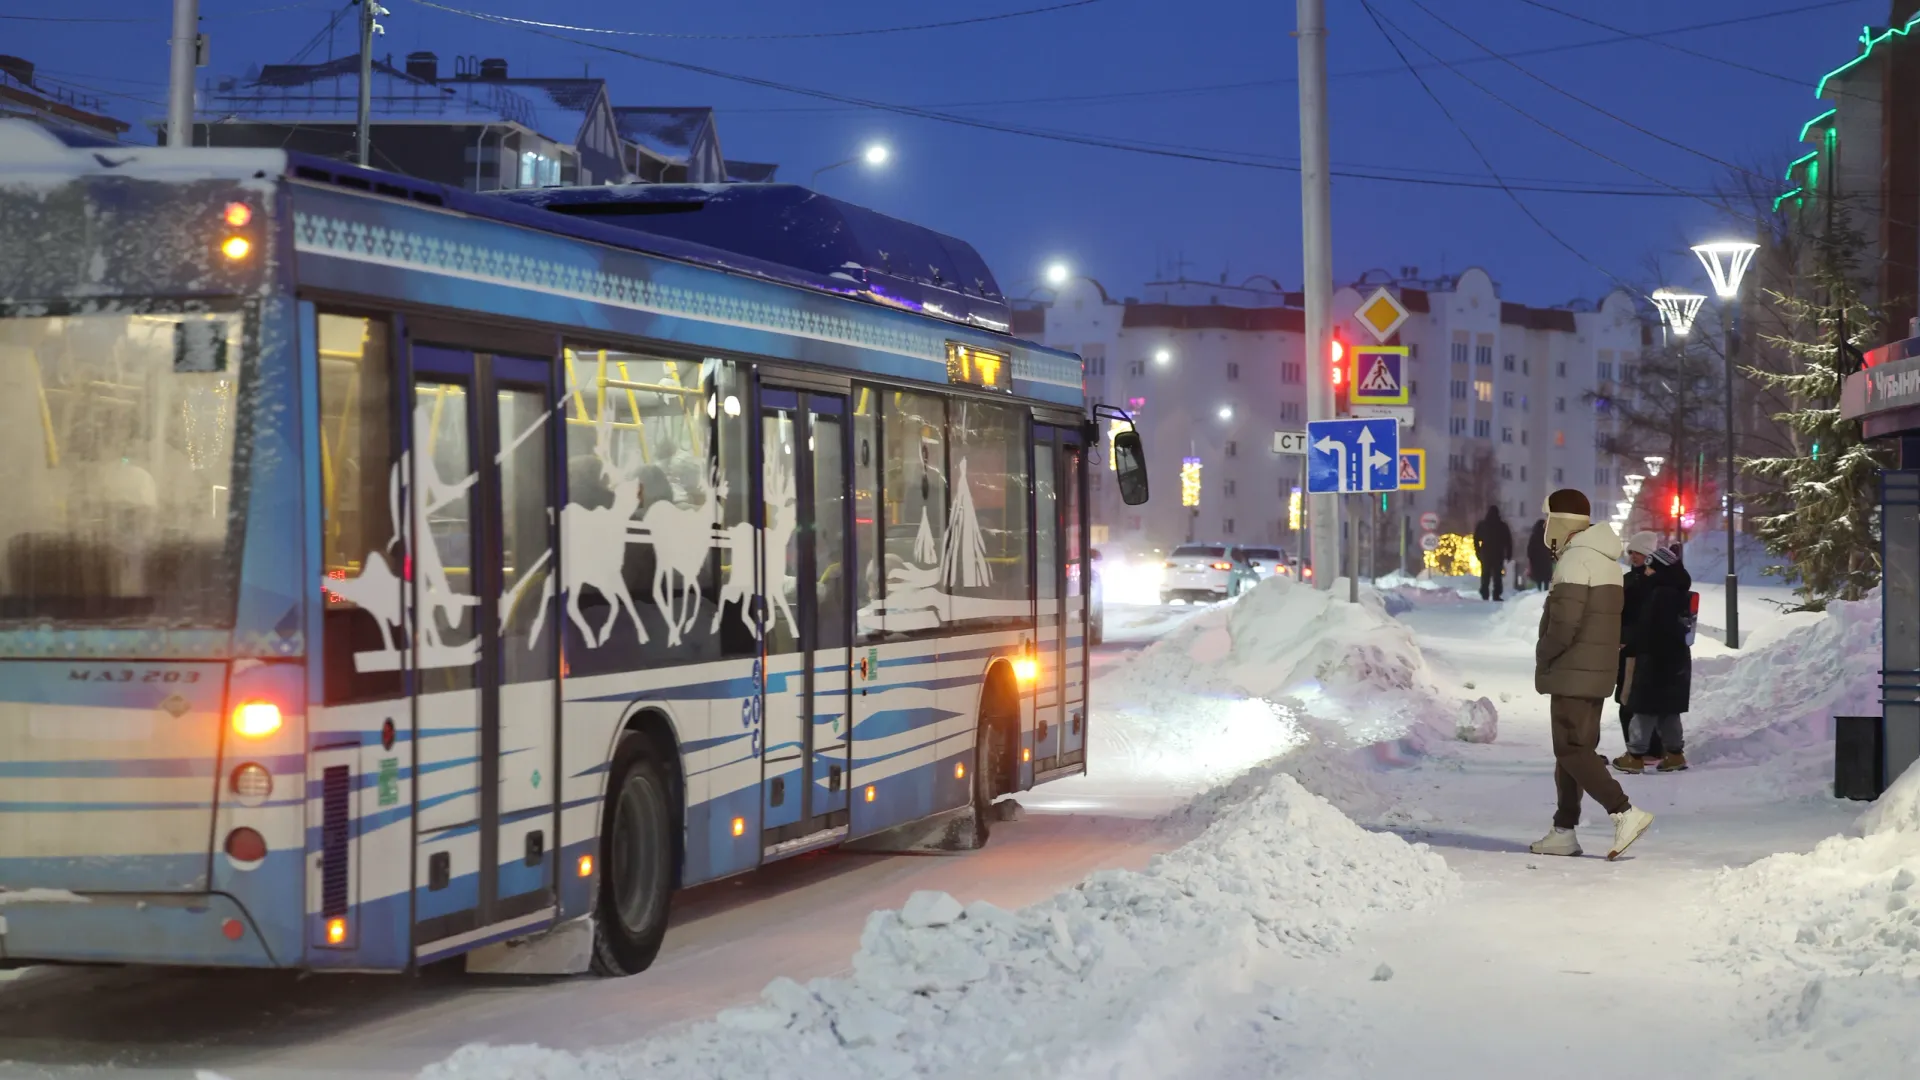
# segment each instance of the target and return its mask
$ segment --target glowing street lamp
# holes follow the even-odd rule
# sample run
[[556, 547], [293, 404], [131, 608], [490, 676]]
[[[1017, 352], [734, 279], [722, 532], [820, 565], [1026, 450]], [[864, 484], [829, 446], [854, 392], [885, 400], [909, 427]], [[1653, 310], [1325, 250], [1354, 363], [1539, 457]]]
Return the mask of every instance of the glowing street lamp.
[[813, 173], [808, 186], [817, 189], [817, 182], [823, 173], [851, 164], [860, 163], [875, 167], [883, 166], [890, 160], [891, 151], [885, 144], [874, 143], [867, 146], [859, 155], [816, 169]]
[[1155, 351], [1153, 358], [1156, 364], [1160, 366], [1167, 366], [1171, 361], [1172, 355], [1169, 349], [1162, 348]]
[[1233, 409], [1229, 406], [1221, 406], [1216, 414], [1221, 421], [1228, 421], [1232, 419], [1233, 415]]
[[1660, 312], [1664, 324], [1675, 337], [1685, 338], [1689, 333], [1694, 321], [1706, 298], [1703, 294], [1660, 288], [1651, 293], [1651, 299]]
[[1725, 583], [1727, 611], [1726, 620], [1727, 644], [1729, 648], [1738, 648], [1737, 570], [1735, 544], [1736, 537], [1735, 518], [1731, 510], [1736, 468], [1736, 448], [1734, 427], [1735, 359], [1740, 345], [1735, 320], [1740, 285], [1758, 250], [1758, 243], [1742, 241], [1721, 241], [1695, 245], [1691, 248], [1707, 271], [1719, 299], [1724, 340], [1723, 352], [1725, 389], [1725, 491], [1728, 509], [1724, 514], [1727, 567]]
[[1048, 284], [1057, 288], [1066, 284], [1071, 275], [1071, 268], [1064, 261], [1056, 261], [1049, 264], [1044, 271], [1045, 279]]
[[1658, 476], [1661, 468], [1665, 461], [1665, 457], [1658, 455], [1649, 455], [1643, 459], [1648, 468], [1648, 475], [1654, 477]]

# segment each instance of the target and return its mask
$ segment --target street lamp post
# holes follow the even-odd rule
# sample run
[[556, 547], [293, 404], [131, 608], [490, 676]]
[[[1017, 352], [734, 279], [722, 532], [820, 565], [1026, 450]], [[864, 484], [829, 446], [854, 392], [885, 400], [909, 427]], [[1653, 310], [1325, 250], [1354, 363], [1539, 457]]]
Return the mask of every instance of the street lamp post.
[[1726, 382], [1725, 419], [1726, 450], [1725, 454], [1724, 515], [1727, 548], [1726, 599], [1726, 642], [1729, 648], [1738, 648], [1739, 639], [1738, 626], [1735, 506], [1733, 486], [1736, 472], [1734, 421], [1735, 365], [1740, 341], [1735, 319], [1739, 287], [1758, 249], [1758, 244], [1739, 240], [1694, 245], [1692, 249], [1708, 272], [1720, 301], [1723, 342], [1724, 377]]
[[890, 149], [883, 144], [876, 143], [869, 146], [858, 155], [814, 170], [808, 186], [817, 190], [817, 181], [823, 173], [848, 165], [862, 162], [871, 166], [882, 166], [890, 159]]

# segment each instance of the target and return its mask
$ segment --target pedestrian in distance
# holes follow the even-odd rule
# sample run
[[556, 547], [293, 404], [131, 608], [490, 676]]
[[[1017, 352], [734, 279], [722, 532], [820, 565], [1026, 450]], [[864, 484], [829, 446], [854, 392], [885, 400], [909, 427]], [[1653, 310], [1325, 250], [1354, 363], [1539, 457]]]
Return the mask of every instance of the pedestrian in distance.
[[[1626, 700], [1626, 692], [1634, 667], [1630, 633], [1639, 616], [1641, 602], [1650, 584], [1644, 570], [1652, 553], [1659, 547], [1659, 537], [1651, 531], [1640, 531], [1628, 539], [1627, 552], [1630, 566], [1623, 576], [1622, 649], [1614, 701], [1618, 705], [1623, 741], [1632, 746], [1631, 722], [1633, 713]], [[1654, 745], [1649, 754], [1660, 753], [1659, 736], [1656, 729], [1653, 739]]]
[[1546, 523], [1544, 518], [1536, 521], [1528, 541], [1527, 556], [1530, 580], [1535, 588], [1545, 591], [1550, 583], [1554, 563], [1552, 551], [1547, 546], [1545, 536]]
[[1534, 854], [1572, 856], [1582, 854], [1576, 833], [1581, 814], [1583, 794], [1598, 801], [1614, 823], [1614, 834], [1607, 858], [1616, 859], [1649, 828], [1654, 816], [1633, 806], [1598, 750], [1603, 705], [1616, 686], [1619, 658], [1623, 588], [1616, 576], [1623, 545], [1610, 525], [1592, 523], [1590, 500], [1576, 489], [1560, 489], [1547, 497], [1546, 541], [1556, 561], [1540, 625], [1536, 654], [1535, 691], [1549, 696], [1557, 805], [1550, 832], [1529, 847]]
[[1498, 505], [1489, 506], [1487, 514], [1476, 526], [1473, 535], [1476, 552], [1481, 568], [1480, 594], [1483, 600], [1503, 601], [1503, 594], [1505, 565], [1513, 556], [1513, 541], [1510, 528], [1501, 516]]
[[1675, 772], [1687, 769], [1681, 715], [1689, 709], [1691, 657], [1686, 635], [1692, 579], [1674, 550], [1656, 547], [1639, 571], [1646, 583], [1635, 618], [1622, 624], [1627, 650], [1633, 658], [1628, 685], [1622, 690], [1623, 710], [1631, 716], [1627, 752], [1614, 761], [1616, 768], [1629, 773], [1642, 773], [1647, 758], [1657, 755], [1659, 772]]

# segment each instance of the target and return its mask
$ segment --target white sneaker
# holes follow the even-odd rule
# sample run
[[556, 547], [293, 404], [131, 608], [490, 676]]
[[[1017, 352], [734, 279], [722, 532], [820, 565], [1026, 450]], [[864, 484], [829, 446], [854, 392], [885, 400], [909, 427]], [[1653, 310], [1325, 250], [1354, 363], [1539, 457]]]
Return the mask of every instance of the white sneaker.
[[1610, 815], [1615, 824], [1615, 836], [1607, 858], [1611, 860], [1617, 859], [1636, 840], [1642, 835], [1654, 820], [1654, 816], [1647, 812], [1630, 806], [1626, 811]]
[[1554, 827], [1546, 836], [1530, 845], [1530, 852], [1539, 855], [1570, 856], [1581, 856], [1582, 850], [1577, 839], [1575, 830]]

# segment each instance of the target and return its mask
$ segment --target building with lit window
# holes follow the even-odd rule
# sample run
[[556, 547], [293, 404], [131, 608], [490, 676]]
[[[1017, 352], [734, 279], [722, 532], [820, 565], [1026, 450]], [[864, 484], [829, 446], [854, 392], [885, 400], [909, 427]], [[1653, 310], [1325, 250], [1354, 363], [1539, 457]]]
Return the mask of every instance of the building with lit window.
[[[1148, 283], [1144, 298], [1117, 299], [1093, 278], [1074, 278], [1050, 298], [1016, 310], [1015, 333], [1081, 354], [1091, 397], [1134, 412], [1144, 437], [1155, 498], [1140, 507], [1122, 505], [1109, 473], [1095, 480], [1091, 497], [1097, 541], [1143, 554], [1193, 538], [1300, 549], [1304, 522], [1291, 504], [1304, 461], [1272, 452], [1273, 433], [1305, 430], [1306, 413], [1304, 326], [1300, 295], [1263, 276], [1239, 285], [1184, 280]], [[1409, 318], [1389, 343], [1407, 345], [1412, 425], [1402, 431], [1403, 445], [1427, 450], [1427, 488], [1390, 497], [1385, 515], [1368, 519], [1383, 559], [1397, 559], [1400, 533], [1409, 533], [1410, 558], [1421, 512], [1435, 510], [1450, 531], [1468, 531], [1490, 503], [1498, 502], [1522, 543], [1548, 491], [1566, 485], [1592, 493], [1597, 508], [1611, 503], [1622, 469], [1598, 449], [1612, 425], [1610, 403], [1627, 366], [1637, 362], [1647, 328], [1630, 296], [1619, 290], [1594, 303], [1542, 308], [1503, 301], [1492, 278], [1477, 268], [1443, 278], [1422, 279], [1409, 267], [1397, 278], [1378, 272], [1335, 292], [1334, 315], [1346, 342], [1371, 342], [1352, 314], [1377, 285], [1385, 284], [1409, 310]], [[1198, 462], [1199, 505], [1182, 505], [1182, 474]]]

